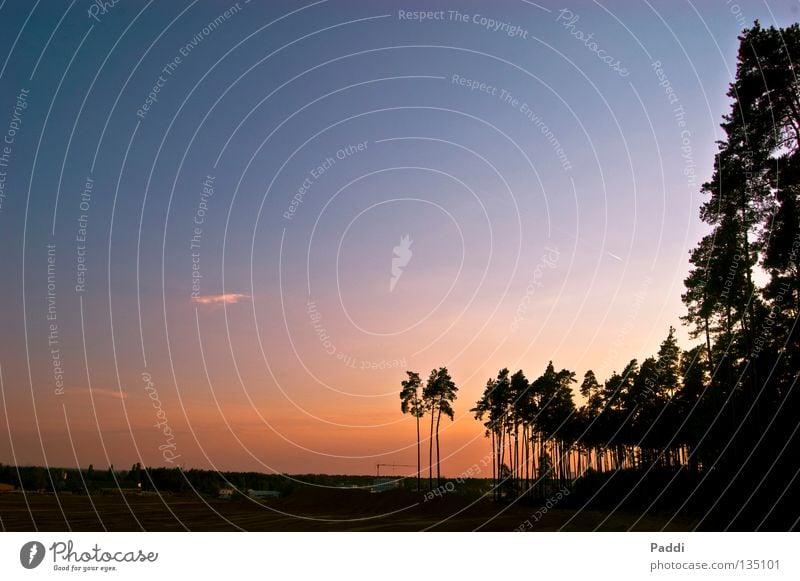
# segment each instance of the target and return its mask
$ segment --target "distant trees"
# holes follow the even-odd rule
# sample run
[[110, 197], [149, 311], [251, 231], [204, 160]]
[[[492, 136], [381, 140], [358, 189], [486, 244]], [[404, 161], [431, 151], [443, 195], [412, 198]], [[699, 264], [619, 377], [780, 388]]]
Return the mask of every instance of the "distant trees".
[[142, 488], [142, 468], [141, 463], [137, 462], [132, 465], [131, 469], [128, 474], [127, 479], [135, 484], [138, 488]]

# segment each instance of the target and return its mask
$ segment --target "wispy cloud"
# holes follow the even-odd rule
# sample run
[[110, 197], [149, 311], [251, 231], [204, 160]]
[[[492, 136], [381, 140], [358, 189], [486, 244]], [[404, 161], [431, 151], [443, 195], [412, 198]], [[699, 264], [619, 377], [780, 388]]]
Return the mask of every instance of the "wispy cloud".
[[192, 300], [197, 304], [206, 305], [229, 304], [234, 304], [246, 299], [250, 299], [249, 295], [238, 293], [223, 293], [225, 294], [207, 295], [203, 295], [195, 297]]
[[101, 397], [117, 399], [126, 399], [129, 395], [116, 389], [92, 388], [66, 388], [64, 394], [81, 395], [91, 395], [93, 397]]

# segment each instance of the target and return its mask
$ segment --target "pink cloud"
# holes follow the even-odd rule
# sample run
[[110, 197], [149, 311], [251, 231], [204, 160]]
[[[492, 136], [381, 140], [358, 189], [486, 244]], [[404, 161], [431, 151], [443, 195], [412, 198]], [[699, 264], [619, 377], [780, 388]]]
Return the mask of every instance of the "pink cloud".
[[227, 304], [233, 304], [237, 303], [241, 300], [250, 298], [249, 295], [238, 293], [223, 293], [225, 294], [208, 295], [204, 295], [193, 297], [193, 301], [198, 304], [206, 305]]

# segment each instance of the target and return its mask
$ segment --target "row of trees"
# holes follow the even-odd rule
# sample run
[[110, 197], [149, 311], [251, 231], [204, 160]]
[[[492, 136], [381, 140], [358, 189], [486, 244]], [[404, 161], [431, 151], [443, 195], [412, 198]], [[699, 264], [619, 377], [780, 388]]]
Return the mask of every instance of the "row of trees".
[[457, 387], [450, 376], [446, 367], [431, 370], [424, 388], [418, 372], [406, 371], [408, 378], [402, 382], [402, 388], [400, 393], [401, 405], [401, 411], [405, 414], [411, 414], [416, 420], [417, 448], [417, 491], [421, 489], [421, 450], [420, 423], [426, 414], [430, 415], [429, 460], [429, 488], [433, 489], [433, 470], [434, 462], [433, 448], [435, 439], [436, 457], [436, 472], [437, 486], [441, 483], [440, 462], [439, 430], [442, 414], [452, 421], [454, 417], [453, 403], [456, 398]]
[[[115, 469], [113, 465], [108, 468], [96, 470], [91, 463], [86, 469], [53, 467], [0, 465], [0, 483], [9, 484], [20, 490], [80, 494], [95, 494], [103, 491], [110, 492], [119, 489], [134, 489], [164, 493], [200, 493], [216, 496], [222, 487], [233, 487], [243, 492], [250, 488], [276, 490], [285, 495], [291, 492], [297, 481], [332, 486], [342, 485], [343, 476], [308, 475], [292, 478], [284, 474], [266, 474], [254, 472], [222, 472], [211, 470], [158, 467], [145, 467], [136, 462], [129, 470]], [[347, 483], [368, 487], [372, 482], [372, 477], [348, 477]]]
[[520, 480], [524, 480], [526, 492], [532, 478], [544, 478], [552, 473], [560, 478], [569, 479], [570, 463], [560, 462], [571, 445], [565, 436], [567, 423], [574, 417], [575, 408], [570, 384], [575, 383], [575, 373], [564, 369], [556, 373], [551, 361], [543, 375], [530, 383], [521, 369], [512, 375], [507, 368], [501, 369], [496, 377], [488, 380], [483, 395], [472, 410], [478, 420], [484, 420], [487, 437], [491, 438], [493, 463], [492, 473], [495, 495], [499, 497], [500, 489], [498, 483], [510, 480], [515, 493], [519, 491]]
[[121, 487], [126, 488], [135, 488], [141, 481], [142, 466], [137, 463], [132, 466], [130, 470], [116, 470], [113, 465], [103, 470], [95, 470], [91, 463], [86, 470], [71, 468], [32, 466], [17, 466], [0, 464], [0, 483], [11, 485], [15, 488], [28, 491], [83, 493], [95, 492], [105, 488]]
[[[543, 494], [557, 487], [570, 486], [573, 481], [588, 470], [603, 472], [657, 465], [666, 468], [687, 467], [697, 472], [702, 466], [699, 435], [710, 410], [700, 402], [705, 380], [704, 367], [698, 363], [703, 347], [681, 352], [676, 340], [674, 328], [670, 328], [656, 355], [646, 358], [640, 365], [636, 358], [601, 384], [592, 370], [587, 371], [579, 388], [586, 403], [577, 408], [573, 388], [577, 381], [575, 372], [566, 369], [556, 370], [551, 361], [539, 377], [530, 382], [522, 370], [512, 374], [506, 367], [487, 381], [484, 393], [471, 411], [484, 425], [492, 447], [492, 472], [496, 497], [504, 489], [516, 495]], [[409, 370], [400, 390], [401, 411], [416, 418], [417, 446], [417, 489], [421, 488], [421, 421], [429, 416], [429, 488], [433, 487], [434, 465], [437, 485], [441, 483], [439, 431], [442, 415], [452, 419], [457, 389], [445, 366], [431, 371], [424, 386], [418, 373]]]
[[592, 370], [586, 372], [579, 387], [584, 403], [576, 407], [573, 386], [577, 381], [575, 372], [565, 369], [557, 371], [551, 361], [539, 378], [529, 381], [522, 369], [513, 374], [505, 367], [487, 382], [483, 395], [472, 410], [478, 420], [483, 421], [492, 446], [494, 490], [497, 497], [503, 489], [516, 495], [542, 495], [558, 487], [570, 486], [575, 479], [589, 471], [600, 473], [625, 469], [659, 468], [701, 470], [703, 454], [699, 435], [711, 410], [701, 402], [704, 382], [703, 367], [697, 364], [702, 348], [682, 352], [677, 343], [674, 328], [670, 329], [657, 354], [640, 362], [635, 358], [601, 384]]

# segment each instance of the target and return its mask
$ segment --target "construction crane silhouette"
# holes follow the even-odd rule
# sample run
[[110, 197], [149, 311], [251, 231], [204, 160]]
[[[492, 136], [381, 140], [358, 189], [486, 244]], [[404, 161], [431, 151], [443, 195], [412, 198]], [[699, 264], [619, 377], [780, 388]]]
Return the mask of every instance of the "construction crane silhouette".
[[382, 463], [378, 463], [377, 465], [376, 463], [376, 477], [380, 477], [380, 469], [382, 466], [385, 467], [409, 467], [416, 468], [416, 465], [393, 464]]

